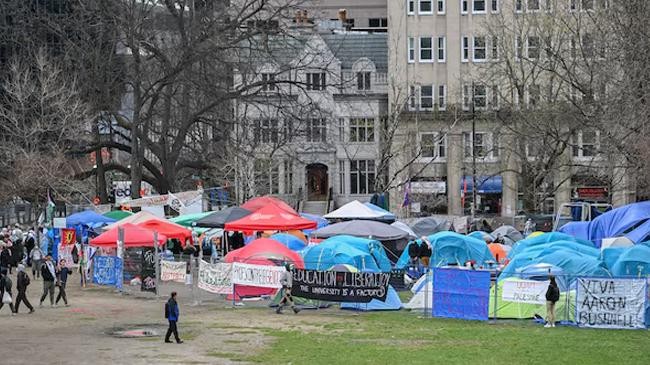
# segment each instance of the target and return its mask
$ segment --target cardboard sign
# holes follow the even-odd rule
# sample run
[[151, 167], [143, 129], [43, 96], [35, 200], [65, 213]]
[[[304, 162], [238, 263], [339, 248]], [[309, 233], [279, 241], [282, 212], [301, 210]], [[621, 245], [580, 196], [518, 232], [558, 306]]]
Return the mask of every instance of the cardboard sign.
[[391, 273], [355, 272], [319, 271], [313, 270], [293, 269], [293, 283], [291, 294], [295, 296], [311, 299], [335, 302], [344, 302], [367, 303], [374, 299], [383, 301], [386, 299]]
[[645, 328], [645, 320], [644, 322], [647, 283], [645, 279], [582, 278], [578, 278], [576, 293], [576, 323], [581, 327], [607, 328], [614, 329], [638, 329]]

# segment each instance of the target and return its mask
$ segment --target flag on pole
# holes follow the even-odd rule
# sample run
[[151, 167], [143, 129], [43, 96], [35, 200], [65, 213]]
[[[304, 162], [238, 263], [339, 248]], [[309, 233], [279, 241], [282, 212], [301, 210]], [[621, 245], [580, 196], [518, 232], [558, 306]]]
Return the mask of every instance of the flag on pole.
[[404, 193], [404, 197], [402, 205], [402, 207], [406, 207], [410, 205], [410, 195], [411, 185], [411, 181], [409, 180], [405, 189]]
[[181, 211], [185, 206], [185, 204], [176, 196], [173, 193], [169, 192], [168, 195], [168, 203], [167, 203], [170, 207], [172, 209], [180, 213]]

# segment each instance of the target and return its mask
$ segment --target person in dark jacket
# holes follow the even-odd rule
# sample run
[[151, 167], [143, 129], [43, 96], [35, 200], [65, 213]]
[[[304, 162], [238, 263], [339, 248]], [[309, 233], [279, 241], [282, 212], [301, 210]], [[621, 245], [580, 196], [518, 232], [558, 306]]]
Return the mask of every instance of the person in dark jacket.
[[27, 298], [26, 292], [27, 288], [30, 283], [30, 279], [28, 275], [25, 271], [25, 266], [19, 263], [17, 270], [17, 288], [18, 294], [16, 298], [15, 313], [18, 313], [21, 302], [25, 304], [30, 311], [29, 313], [33, 313], [35, 311], [33, 307]]
[[179, 307], [176, 301], [177, 292], [172, 292], [170, 298], [165, 305], [165, 316], [169, 323], [169, 326], [165, 338], [165, 343], [171, 343], [170, 338], [171, 334], [173, 333], [177, 343], [183, 343], [183, 341], [179, 338], [177, 326], [177, 322], [179, 318]]
[[13, 303], [12, 287], [12, 283], [11, 279], [7, 274], [7, 270], [3, 267], [0, 271], [0, 311], [5, 304], [2, 300], [6, 291], [12, 299], [12, 301], [8, 304], [12, 315], [15, 315], [15, 312]]
[[547, 307], [547, 315], [545, 327], [555, 327], [555, 304], [559, 299], [560, 295], [560, 291], [554, 276], [550, 276], [550, 282], [546, 293]]
[[431, 244], [427, 238], [427, 237], [423, 236], [421, 239], [422, 243], [421, 241], [419, 252], [419, 256], [421, 264], [425, 267], [429, 267], [430, 259], [432, 255], [432, 251]]
[[[9, 247], [5, 246], [4, 247], [0, 246], [0, 269], [4, 269], [8, 270], [9, 273], [11, 273], [11, 266], [13, 259], [11, 253], [12, 253]], [[1, 242], [0, 245], [2, 245]]]
[[65, 290], [68, 276], [72, 274], [72, 272], [66, 265], [66, 259], [61, 259], [57, 271], [57, 284], [59, 291], [54, 305], [58, 305], [59, 300], [63, 299], [65, 306], [69, 306], [67, 299], [66, 291]]
[[43, 293], [40, 300], [39, 306], [43, 306], [42, 305], [49, 292], [50, 302], [51, 306], [54, 306], [54, 294], [55, 286], [56, 272], [52, 260], [51, 256], [45, 256], [45, 261], [41, 268], [41, 275], [43, 279]]

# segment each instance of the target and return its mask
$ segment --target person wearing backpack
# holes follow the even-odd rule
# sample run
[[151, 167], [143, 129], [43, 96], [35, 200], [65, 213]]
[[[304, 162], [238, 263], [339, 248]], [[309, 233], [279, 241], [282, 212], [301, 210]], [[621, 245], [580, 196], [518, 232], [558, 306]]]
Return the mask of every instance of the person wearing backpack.
[[546, 293], [547, 307], [547, 315], [545, 327], [555, 327], [555, 305], [558, 300], [560, 296], [560, 291], [554, 276], [550, 276], [550, 282]]
[[165, 338], [165, 343], [171, 343], [170, 337], [173, 332], [176, 342], [180, 344], [184, 342], [179, 338], [177, 327], [177, 322], [179, 318], [179, 309], [178, 304], [176, 301], [177, 292], [172, 292], [170, 298], [165, 305], [165, 318], [169, 321], [169, 326]]
[[35, 310], [27, 298], [26, 293], [27, 288], [30, 284], [30, 280], [29, 276], [25, 271], [25, 266], [21, 264], [18, 265], [17, 281], [16, 285], [18, 292], [16, 299], [15, 309], [15, 313], [18, 313], [21, 302], [25, 304], [32, 314]]

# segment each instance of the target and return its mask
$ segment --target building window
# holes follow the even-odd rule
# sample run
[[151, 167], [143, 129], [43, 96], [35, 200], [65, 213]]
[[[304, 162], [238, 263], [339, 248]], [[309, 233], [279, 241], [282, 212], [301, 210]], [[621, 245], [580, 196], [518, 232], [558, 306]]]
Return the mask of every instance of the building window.
[[284, 180], [284, 194], [293, 194], [293, 167], [291, 161], [287, 160], [284, 160], [283, 164]]
[[409, 14], [411, 15], [415, 13], [415, 4], [416, 0], [407, 0], [407, 14]]
[[374, 132], [375, 128], [374, 126], [375, 122], [374, 118], [350, 118], [350, 129], [349, 142], [374, 142], [375, 138]]
[[519, 61], [521, 59], [522, 53], [522, 41], [521, 37], [516, 37], [515, 40], [515, 61]]
[[485, 13], [486, 11], [486, 0], [473, 0], [473, 13]]
[[369, 28], [386, 28], [387, 26], [387, 18], [371, 18], [368, 20]]
[[522, 12], [523, 10], [523, 1], [525, 0], [515, 0], [515, 11], [518, 12]]
[[419, 13], [422, 14], [432, 14], [433, 12], [432, 4], [432, 0], [419, 0]]
[[481, 84], [474, 84], [473, 89], [473, 99], [474, 107], [477, 109], [485, 109], [487, 106], [487, 89], [485, 85]]
[[490, 58], [495, 61], [499, 59], [499, 49], [498, 38], [497, 36], [493, 36], [491, 40], [491, 53]]
[[428, 158], [446, 158], [446, 141], [444, 137], [438, 133], [422, 133], [420, 136], [420, 141], [421, 157]]
[[595, 52], [594, 53], [595, 47], [595, 40], [592, 34], [588, 33], [587, 33], [582, 36], [582, 51], [585, 58], [591, 58], [594, 56]]
[[433, 107], [433, 86], [431, 85], [423, 85], [420, 89], [420, 108], [423, 110], [431, 110]]
[[491, 12], [496, 13], [499, 11], [499, 0], [491, 0]]
[[443, 84], [438, 86], [438, 92], [437, 96], [438, 100], [438, 109], [442, 111], [446, 110], [447, 103], [446, 92], [446, 85]]
[[345, 174], [346, 170], [345, 165], [345, 160], [339, 160], [338, 163], [339, 183], [339, 194], [343, 195], [347, 192], [345, 187], [346, 183]]
[[446, 10], [446, 7], [445, 0], [437, 0], [437, 13], [440, 14], [445, 14]]
[[326, 80], [326, 75], [323, 71], [318, 73], [307, 73], [307, 90], [313, 90], [317, 91], [321, 90], [325, 90]]
[[374, 189], [375, 177], [376, 173], [374, 160], [350, 160], [350, 188], [351, 194], [370, 194]]
[[433, 60], [433, 50], [432, 37], [421, 37], [420, 40], [420, 62], [432, 62]]
[[465, 84], [462, 88], [462, 109], [466, 111], [470, 109], [471, 95], [470, 89], [470, 85]]
[[357, 90], [370, 90], [371, 88], [371, 72], [357, 72]]
[[262, 87], [262, 91], [267, 92], [273, 91], [277, 90], [277, 87], [275, 83], [275, 74], [269, 73], [262, 73], [262, 82], [264, 83]]
[[494, 110], [498, 110], [500, 105], [499, 98], [500, 100], [499, 90], [497, 85], [492, 85], [491, 92], [491, 103], [492, 107]]
[[339, 142], [345, 142], [345, 119], [343, 118], [339, 118]]
[[482, 62], [486, 60], [487, 54], [486, 41], [486, 37], [482, 36], [474, 36], [473, 39], [473, 62]]
[[500, 153], [499, 136], [496, 132], [491, 134], [492, 139], [491, 140], [492, 144], [491, 149], [491, 153], [493, 157], [499, 157]]
[[261, 119], [256, 121], [256, 124], [254, 132], [254, 141], [257, 143], [277, 143], [279, 131], [278, 126], [278, 119]]
[[462, 41], [461, 54], [462, 62], [468, 62], [469, 60], [469, 37], [465, 36], [463, 38], [462, 36]]
[[582, 0], [581, 3], [581, 10], [585, 11], [594, 10], [594, 0]]
[[534, 11], [538, 11], [541, 9], [540, 4], [540, 0], [527, 0], [527, 11], [534, 12]]
[[446, 37], [442, 36], [437, 38], [437, 61], [440, 62], [445, 62], [446, 60]]
[[460, 0], [461, 6], [461, 14], [467, 14], [468, 12], [469, 5], [468, 4], [469, 0]]
[[487, 147], [485, 141], [486, 143], [486, 133], [478, 133], [474, 133], [473, 144], [472, 141], [472, 133], [464, 133], [464, 145], [465, 157], [473, 157], [471, 156], [481, 157], [481, 158], [486, 156]]
[[326, 132], [326, 120], [323, 118], [312, 118], [307, 121], [307, 129], [306, 134], [307, 138], [307, 142], [322, 143], [326, 142], [327, 133]]
[[255, 160], [255, 175], [254, 182], [258, 192], [262, 194], [279, 194], [279, 190], [280, 186], [279, 181], [279, 165], [270, 160]]
[[409, 63], [413, 63], [415, 60], [415, 55], [416, 51], [415, 46], [415, 38], [413, 37], [409, 37], [408, 40], [408, 61]]
[[529, 36], [527, 39], [527, 55], [528, 59], [534, 60], [539, 58], [540, 54], [540, 38], [537, 36]]
[[599, 142], [599, 135], [598, 131], [588, 130], [583, 130], [577, 134], [577, 140], [573, 147], [573, 157], [593, 157], [597, 155], [597, 153]]

